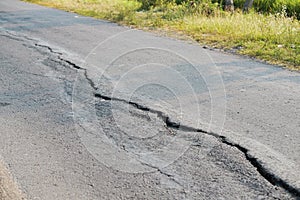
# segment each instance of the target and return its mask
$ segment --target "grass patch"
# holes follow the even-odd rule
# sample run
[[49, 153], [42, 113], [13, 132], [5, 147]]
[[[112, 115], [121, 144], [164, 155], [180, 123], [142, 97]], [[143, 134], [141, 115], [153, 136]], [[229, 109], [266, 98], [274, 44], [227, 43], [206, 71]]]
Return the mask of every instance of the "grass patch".
[[[157, 5], [151, 5], [151, 0], [147, 8], [140, 1], [134, 0], [26, 0], [26, 1], [64, 10], [77, 13], [83, 15], [108, 20], [122, 24], [144, 29], [157, 29], [172, 33], [177, 32], [191, 37], [199, 43], [222, 49], [235, 49], [237, 53], [255, 57], [273, 64], [279, 64], [294, 69], [300, 70], [300, 24], [297, 18], [297, 13], [292, 18], [287, 12], [287, 7], [283, 5], [281, 11], [273, 10], [266, 13], [259, 13], [253, 10], [249, 14], [244, 14], [237, 10], [233, 13], [230, 13], [222, 11], [222, 5], [216, 1], [204, 0], [198, 4], [192, 4], [188, 1], [181, 1], [178, 5], [175, 1], [155, 0]], [[271, 9], [270, 6], [263, 4], [266, 8]], [[265, 2], [264, 0], [255, 1], [259, 3]], [[300, 0], [294, 0], [289, 2], [295, 2]], [[276, 3], [276, 9], [280, 9]]]

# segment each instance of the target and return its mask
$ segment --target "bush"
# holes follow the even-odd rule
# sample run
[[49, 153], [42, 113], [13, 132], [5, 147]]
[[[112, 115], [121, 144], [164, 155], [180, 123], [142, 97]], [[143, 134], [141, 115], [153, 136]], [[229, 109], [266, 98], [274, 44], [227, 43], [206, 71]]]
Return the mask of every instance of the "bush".
[[172, 2], [172, 0], [138, 0], [138, 2], [140, 2], [142, 4], [141, 9], [144, 10], [150, 10], [152, 8], [156, 7], [161, 6], [170, 2]]
[[215, 13], [219, 8], [219, 3], [215, 0], [216, 1], [206, 0], [193, 0], [195, 1], [187, 0], [137, 0], [142, 4], [141, 8], [142, 10], [146, 10], [163, 11], [164, 13], [164, 17], [169, 20], [171, 19], [183, 17], [185, 15], [189, 15], [200, 14], [207, 15], [207, 16]]
[[[262, 13], [269, 13], [273, 14], [285, 12], [287, 16], [291, 17], [294, 16], [298, 19], [300, 19], [300, 0], [254, 0], [253, 7], [255, 10], [256, 11]], [[242, 9], [245, 2], [245, 0], [235, 0], [234, 3], [236, 8], [238, 8]]]
[[[195, 10], [200, 11], [206, 13], [212, 13], [219, 5], [219, 8], [224, 8], [224, 0], [136, 0], [142, 4], [141, 9], [144, 10], [150, 10], [151, 8], [155, 8], [159, 7], [161, 8], [166, 7], [170, 4], [181, 5], [187, 9], [189, 9], [189, 12], [194, 12]], [[255, 11], [262, 13], [272, 13], [270, 14], [282, 13], [283, 9], [288, 17], [294, 16], [298, 19], [300, 19], [300, 0], [254, 0], [254, 4], [253, 7]], [[235, 8], [243, 9], [244, 4], [246, 0], [234, 0]]]

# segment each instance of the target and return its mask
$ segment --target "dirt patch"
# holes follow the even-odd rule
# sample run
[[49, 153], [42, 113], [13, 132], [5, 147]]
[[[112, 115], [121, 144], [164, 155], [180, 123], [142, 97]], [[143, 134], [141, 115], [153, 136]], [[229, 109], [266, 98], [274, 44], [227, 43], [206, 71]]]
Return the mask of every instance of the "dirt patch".
[[24, 200], [26, 199], [22, 193], [17, 186], [12, 177], [3, 163], [0, 160], [0, 199], [3, 200]]

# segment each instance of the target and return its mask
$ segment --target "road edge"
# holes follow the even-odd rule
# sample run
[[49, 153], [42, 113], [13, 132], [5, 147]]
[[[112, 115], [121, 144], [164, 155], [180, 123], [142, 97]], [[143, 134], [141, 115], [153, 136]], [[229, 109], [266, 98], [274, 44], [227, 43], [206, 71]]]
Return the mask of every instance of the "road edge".
[[0, 158], [0, 199], [3, 200], [24, 200], [26, 199], [24, 194], [22, 193], [17, 184], [14, 180], [11, 174], [2, 160]]

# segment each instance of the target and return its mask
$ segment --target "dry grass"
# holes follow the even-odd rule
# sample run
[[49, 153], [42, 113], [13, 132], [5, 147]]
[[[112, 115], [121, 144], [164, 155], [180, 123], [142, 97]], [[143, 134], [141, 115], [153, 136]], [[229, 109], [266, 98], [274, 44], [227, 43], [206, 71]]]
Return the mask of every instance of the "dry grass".
[[243, 14], [238, 11], [232, 14], [221, 11], [218, 7], [200, 7], [196, 9], [185, 6], [172, 3], [145, 11], [140, 11], [141, 3], [134, 0], [25, 0], [47, 6], [61, 9], [97, 18], [106, 19], [126, 25], [131, 25], [138, 28], [150, 28], [161, 29], [168, 32], [179, 32], [191, 37], [195, 40], [202, 44], [206, 44], [214, 47], [226, 49], [234, 49], [237, 53], [252, 56], [266, 61], [270, 63], [286, 66], [292, 69], [300, 69], [300, 24], [298, 20], [286, 16], [286, 11], [284, 10], [276, 14], [264, 15], [253, 12], [248, 14]]

